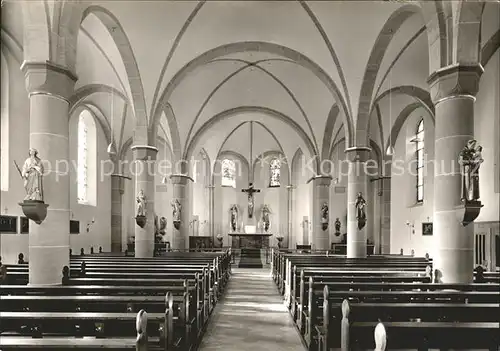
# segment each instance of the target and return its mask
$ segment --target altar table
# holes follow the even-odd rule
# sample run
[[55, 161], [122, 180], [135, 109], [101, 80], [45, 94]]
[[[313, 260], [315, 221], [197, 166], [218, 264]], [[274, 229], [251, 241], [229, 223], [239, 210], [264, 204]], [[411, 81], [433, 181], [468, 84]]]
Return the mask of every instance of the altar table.
[[247, 248], [254, 248], [256, 249], [269, 248], [269, 237], [273, 235], [269, 233], [257, 233], [253, 234], [239, 233], [229, 233], [228, 235], [232, 237], [232, 243], [231, 247], [236, 249]]

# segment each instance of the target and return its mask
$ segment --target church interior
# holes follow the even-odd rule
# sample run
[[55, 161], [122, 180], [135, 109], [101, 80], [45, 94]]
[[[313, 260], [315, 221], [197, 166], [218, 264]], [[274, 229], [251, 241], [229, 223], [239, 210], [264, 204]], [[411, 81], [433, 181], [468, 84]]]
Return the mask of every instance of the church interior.
[[500, 350], [500, 142], [500, 1], [412, 1], [266, 1], [201, 1], [1, 0], [0, 243], [0, 350], [68, 349], [167, 350], [396, 350]]

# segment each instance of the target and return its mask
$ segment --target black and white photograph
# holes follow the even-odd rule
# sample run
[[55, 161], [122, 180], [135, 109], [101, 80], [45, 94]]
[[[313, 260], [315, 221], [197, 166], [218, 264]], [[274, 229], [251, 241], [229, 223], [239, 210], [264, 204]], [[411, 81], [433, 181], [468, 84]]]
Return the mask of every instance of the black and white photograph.
[[0, 351], [68, 350], [203, 351], [397, 351], [500, 351], [500, 69], [500, 0], [1, 0], [0, 238]]

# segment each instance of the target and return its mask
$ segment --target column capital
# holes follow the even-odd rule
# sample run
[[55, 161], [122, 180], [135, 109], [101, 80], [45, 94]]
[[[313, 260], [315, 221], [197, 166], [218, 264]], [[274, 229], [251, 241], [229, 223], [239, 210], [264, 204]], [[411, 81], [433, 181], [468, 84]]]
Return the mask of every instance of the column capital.
[[306, 184], [310, 183], [312, 181], [317, 185], [321, 185], [328, 186], [331, 184], [332, 176], [328, 175], [315, 175], [306, 182]]
[[346, 148], [344, 152], [347, 154], [347, 157], [350, 162], [365, 162], [369, 159], [370, 155], [370, 152], [373, 150], [369, 147], [365, 146], [356, 146], [352, 147]]
[[468, 98], [474, 100], [479, 88], [479, 81], [484, 69], [480, 63], [468, 65], [456, 64], [447, 66], [440, 69], [431, 74], [428, 78], [427, 81], [430, 87], [431, 98], [435, 105], [450, 98]]
[[131, 147], [132, 151], [136, 160], [156, 160], [156, 157], [158, 152], [158, 148], [148, 145], [135, 145]]
[[21, 65], [20, 69], [25, 74], [25, 83], [29, 97], [36, 95], [46, 95], [54, 97], [69, 103], [69, 98], [73, 95], [75, 82], [79, 79], [77, 76], [67, 68], [48, 61], [44, 62], [38, 62], [24, 61]]
[[180, 184], [185, 185], [189, 182], [188, 181], [194, 182], [194, 179], [189, 176], [185, 174], [173, 174], [169, 176], [172, 182], [172, 184]]

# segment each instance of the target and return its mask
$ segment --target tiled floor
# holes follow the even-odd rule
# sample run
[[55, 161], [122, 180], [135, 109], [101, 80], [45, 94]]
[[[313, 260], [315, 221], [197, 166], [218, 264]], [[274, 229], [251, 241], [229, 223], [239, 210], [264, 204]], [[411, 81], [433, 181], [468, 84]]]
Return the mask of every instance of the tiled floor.
[[200, 346], [200, 351], [209, 351], [213, 350], [228, 351], [250, 350], [255, 351], [267, 350], [278, 351], [303, 351], [304, 347], [278, 292], [274, 283], [269, 275], [269, 268], [259, 269], [247, 269], [233, 268], [233, 274], [228, 285], [225, 295], [217, 305], [212, 316]]

